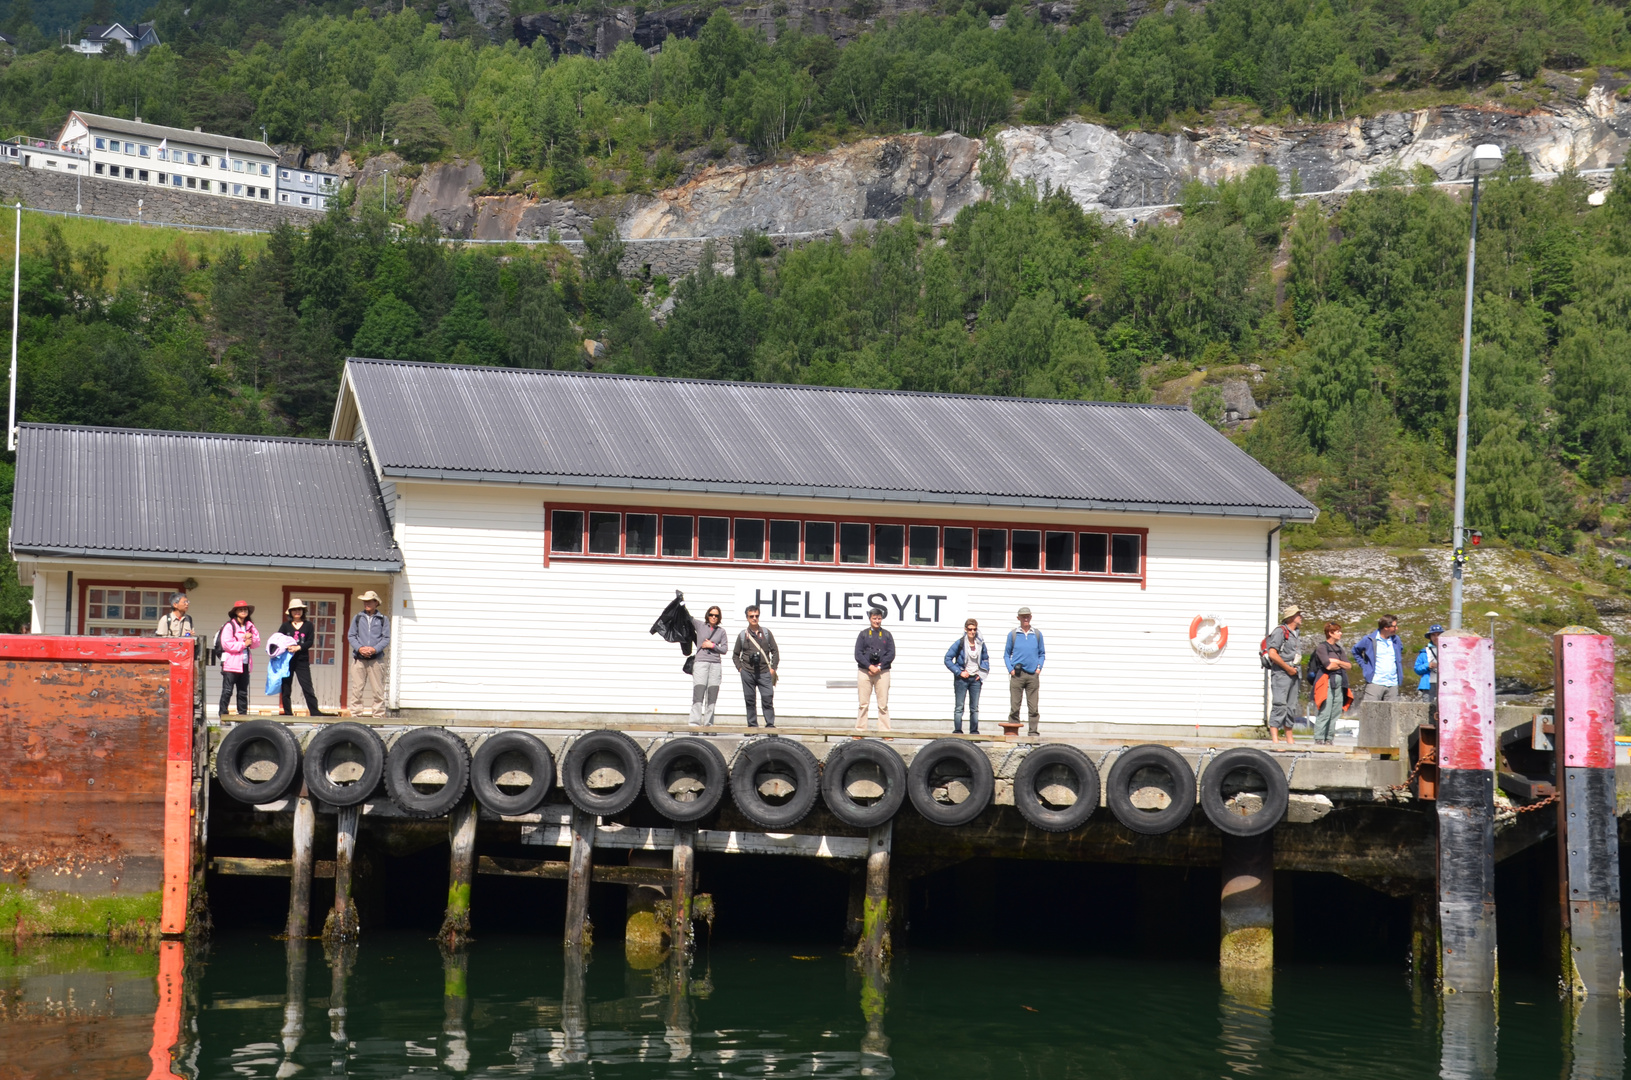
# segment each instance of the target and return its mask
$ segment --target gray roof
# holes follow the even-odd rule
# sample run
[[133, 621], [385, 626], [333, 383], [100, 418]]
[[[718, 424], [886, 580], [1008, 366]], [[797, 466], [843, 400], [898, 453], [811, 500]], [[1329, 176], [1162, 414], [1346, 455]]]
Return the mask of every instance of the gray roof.
[[774, 494], [952, 504], [1119, 510], [1311, 520], [1316, 512], [1310, 503], [1186, 408], [848, 389], [396, 362], [353, 358], [346, 369], [372, 454], [383, 475], [671, 491]]
[[277, 159], [277, 153], [265, 142], [129, 120], [92, 113], [76, 109], [73, 114], [81, 118], [89, 128], [152, 139], [155, 143], [167, 139], [194, 146], [207, 147], [223, 147], [229, 151]]
[[402, 566], [372, 471], [359, 444], [343, 442], [32, 424], [22, 424], [19, 433], [10, 548], [17, 555], [87, 557], [266, 566], [291, 566], [379, 571], [397, 571]]

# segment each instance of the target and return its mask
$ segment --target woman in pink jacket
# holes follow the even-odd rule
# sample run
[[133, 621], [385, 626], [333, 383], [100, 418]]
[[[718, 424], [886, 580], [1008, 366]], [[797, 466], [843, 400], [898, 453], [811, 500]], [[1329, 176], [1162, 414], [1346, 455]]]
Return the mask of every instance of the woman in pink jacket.
[[228, 619], [221, 629], [218, 640], [222, 655], [222, 688], [218, 714], [225, 718], [234, 687], [236, 690], [238, 716], [248, 715], [248, 700], [252, 660], [250, 651], [260, 643], [260, 634], [251, 620], [254, 607], [241, 599], [232, 606]]

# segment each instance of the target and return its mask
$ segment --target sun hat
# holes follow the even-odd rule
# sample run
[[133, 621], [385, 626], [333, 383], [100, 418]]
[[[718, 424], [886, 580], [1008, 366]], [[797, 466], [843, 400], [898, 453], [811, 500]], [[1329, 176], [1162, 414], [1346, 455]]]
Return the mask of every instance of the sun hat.
[[1031, 616], [1032, 614], [1030, 607], [1020, 607], [1017, 612], [1017, 616]]
[[1424, 633], [1424, 637], [1429, 637], [1435, 634], [1441, 634], [1445, 632], [1445, 628], [1440, 624], [1435, 623], [1430, 626], [1428, 630]]
[[1281, 621], [1286, 622], [1304, 613], [1299, 606], [1294, 604], [1286, 608], [1282, 613]]
[[379, 595], [373, 590], [369, 590], [361, 594], [357, 599], [361, 602], [373, 601], [376, 602], [381, 602]]
[[303, 611], [307, 610], [307, 606], [305, 602], [298, 598], [291, 598], [285, 609], [285, 614], [288, 614], [294, 610], [298, 609]]
[[229, 609], [228, 616], [231, 617], [232, 613], [241, 608], [247, 609], [248, 614], [251, 618], [256, 607], [244, 600], [239, 600], [234, 602]]

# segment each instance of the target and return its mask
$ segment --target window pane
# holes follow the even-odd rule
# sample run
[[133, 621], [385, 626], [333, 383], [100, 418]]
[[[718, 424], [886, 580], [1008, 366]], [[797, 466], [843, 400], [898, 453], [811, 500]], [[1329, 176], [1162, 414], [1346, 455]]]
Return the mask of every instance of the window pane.
[[834, 545], [835, 525], [831, 522], [808, 522], [805, 526], [805, 561], [809, 562], [830, 563], [834, 561]]
[[[117, 603], [111, 602], [106, 605], [106, 618], [111, 619], [123, 619], [123, 606]], [[115, 593], [111, 595], [116, 598], [119, 593]]]
[[552, 531], [551, 550], [558, 553], [582, 553], [583, 547], [584, 513], [580, 511], [556, 510], [552, 512]]
[[978, 534], [978, 566], [983, 569], [1002, 569], [1006, 567], [1007, 531], [999, 529], [979, 529]]
[[693, 554], [693, 518], [685, 516], [664, 515], [662, 525], [662, 554], [666, 557], [690, 558]]
[[1080, 538], [1080, 571], [1084, 573], [1102, 574], [1108, 571], [1108, 535], [1101, 533], [1081, 533]]
[[1073, 534], [1066, 532], [1047, 532], [1045, 539], [1045, 569], [1049, 571], [1070, 571], [1074, 569], [1074, 553]]
[[972, 528], [948, 527], [944, 530], [944, 567], [972, 567], [973, 551], [973, 532]]
[[1126, 534], [1115, 534], [1112, 538], [1111, 572], [1117, 574], [1139, 574], [1141, 570], [1141, 539], [1138, 535]]
[[769, 556], [771, 561], [798, 561], [800, 552], [800, 525], [799, 521], [771, 520], [769, 527]]
[[865, 523], [844, 522], [839, 526], [840, 546], [840, 562], [865, 565], [870, 562], [870, 527]]
[[730, 519], [725, 517], [700, 517], [698, 523], [699, 555], [704, 558], [724, 559], [729, 557]]
[[620, 537], [621, 525], [620, 514], [613, 512], [590, 512], [589, 517], [589, 549], [591, 553], [615, 555], [620, 554]]
[[1033, 530], [1014, 530], [1012, 534], [1012, 570], [1035, 570], [1040, 568], [1041, 531]]
[[657, 516], [653, 514], [637, 513], [625, 514], [625, 554], [649, 556], [656, 554], [657, 530]]
[[760, 560], [764, 558], [765, 522], [759, 519], [735, 519], [735, 558], [740, 559]]
[[938, 565], [938, 529], [933, 526], [920, 526], [914, 525], [909, 528], [910, 544], [909, 558], [910, 565], [932, 567]]
[[874, 528], [874, 564], [897, 566], [903, 563], [905, 536], [905, 527], [901, 525], [879, 525]]

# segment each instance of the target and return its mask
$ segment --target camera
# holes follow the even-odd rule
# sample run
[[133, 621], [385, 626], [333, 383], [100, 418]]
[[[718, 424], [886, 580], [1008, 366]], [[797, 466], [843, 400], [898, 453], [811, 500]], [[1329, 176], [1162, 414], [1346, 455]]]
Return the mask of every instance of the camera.
[[876, 652], [869, 653], [868, 660], [869, 666], [877, 666], [881, 664], [880, 654]]

